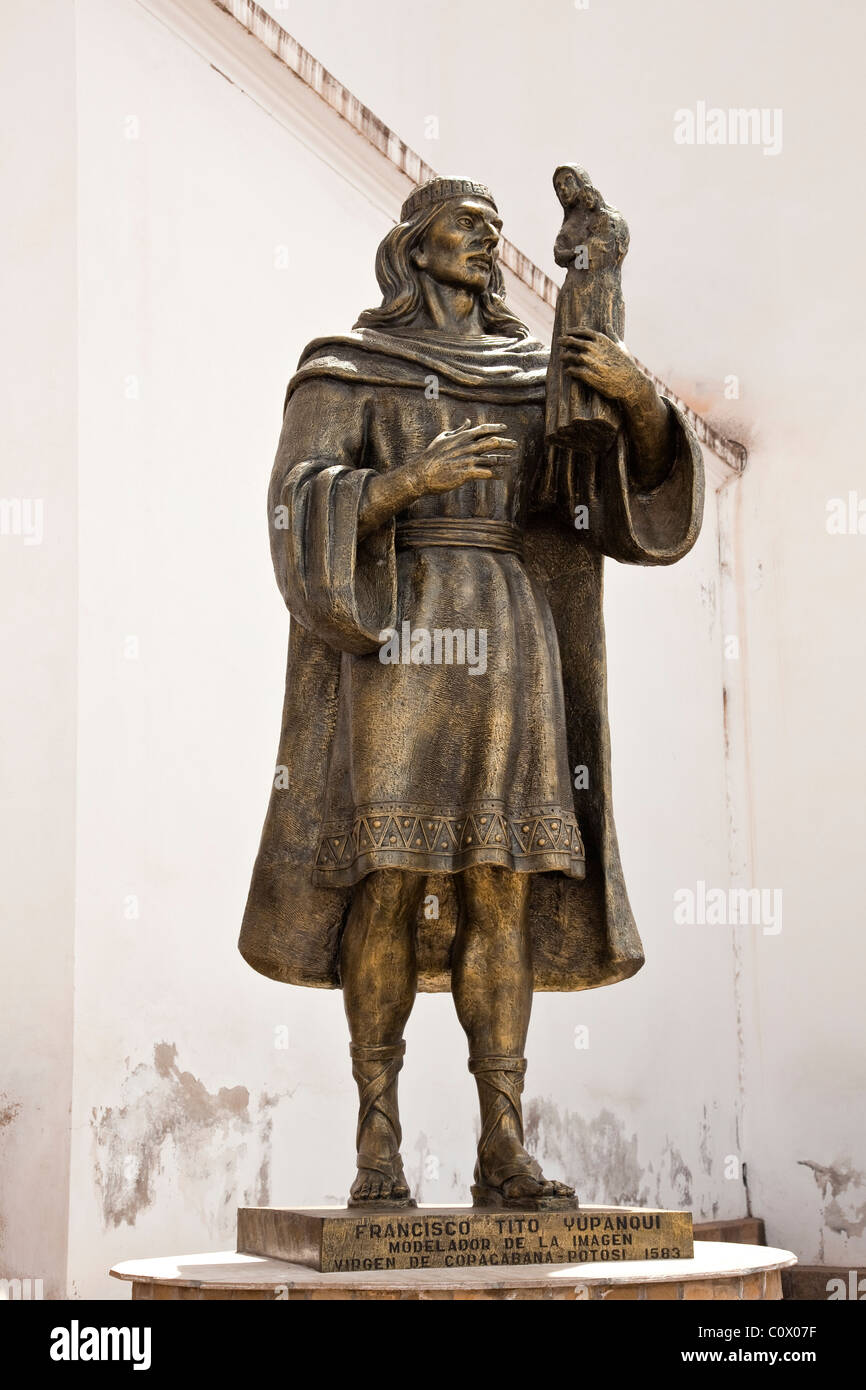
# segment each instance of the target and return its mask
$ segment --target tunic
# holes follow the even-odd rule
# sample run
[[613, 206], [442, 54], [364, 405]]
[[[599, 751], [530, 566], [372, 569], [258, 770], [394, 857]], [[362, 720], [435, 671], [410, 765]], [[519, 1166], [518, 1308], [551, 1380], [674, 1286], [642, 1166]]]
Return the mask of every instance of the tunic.
[[[436, 544], [425, 544], [424, 530], [414, 546], [396, 549], [396, 613], [381, 635], [397, 634], [386, 650], [343, 656], [337, 726], [330, 760], [313, 879], [322, 886], [354, 882], [377, 867], [453, 873], [473, 864], [495, 864], [526, 872], [557, 870], [583, 878], [584, 854], [575, 813], [565, 734], [565, 711], [557, 638], [548, 600], [517, 553], [485, 548], [485, 528], [471, 535], [480, 544], [461, 544], [461, 528], [435, 529]], [[383, 473], [401, 466], [441, 432], [459, 427], [470, 409], [473, 423], [499, 422], [520, 447], [505, 458], [496, 477], [418, 500], [402, 519], [480, 520], [523, 529], [544, 456], [542, 400], [467, 405], [443, 394], [431, 399], [410, 387], [382, 393], [375, 385], [333, 381], [329, 386], [325, 449], [330, 460]], [[322, 449], [321, 381], [307, 380], [294, 390], [286, 413], [292, 451], [303, 459]], [[289, 473], [283, 491], [302, 489], [316, 474], [302, 464], [299, 478]]]

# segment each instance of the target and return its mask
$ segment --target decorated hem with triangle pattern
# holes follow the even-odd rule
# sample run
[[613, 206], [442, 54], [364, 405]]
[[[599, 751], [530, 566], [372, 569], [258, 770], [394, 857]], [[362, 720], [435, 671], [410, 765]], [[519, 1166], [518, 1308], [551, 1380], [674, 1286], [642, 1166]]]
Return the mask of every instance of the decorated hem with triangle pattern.
[[318, 845], [312, 881], [321, 886], [349, 886], [378, 868], [400, 868], [423, 873], [455, 873], [476, 864], [495, 864], [521, 872], [562, 872], [579, 880], [586, 873], [584, 848], [574, 813], [552, 804], [521, 809], [505, 806], [499, 801], [484, 801], [462, 809], [442, 810], [416, 804], [383, 803], [358, 808], [352, 823], [322, 827]]

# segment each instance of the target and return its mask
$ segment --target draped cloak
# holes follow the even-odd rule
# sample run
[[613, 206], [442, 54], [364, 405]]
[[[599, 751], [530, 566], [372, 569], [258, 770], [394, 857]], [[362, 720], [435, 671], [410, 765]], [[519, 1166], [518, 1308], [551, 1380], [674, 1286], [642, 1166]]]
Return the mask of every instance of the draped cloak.
[[[238, 945], [249, 965], [272, 979], [302, 985], [339, 988], [339, 941], [355, 882], [378, 867], [401, 867], [426, 873], [425, 891], [437, 905], [415, 925], [420, 990], [441, 991], [450, 988], [450, 959], [459, 908], [454, 875], [472, 863], [495, 863], [531, 873], [530, 916], [535, 989], [577, 991], [629, 978], [645, 959], [625, 888], [612, 811], [602, 596], [604, 556], [642, 565], [672, 564], [690, 550], [699, 534], [703, 504], [702, 452], [688, 424], [670, 401], [672, 456], [666, 477], [650, 491], [639, 488], [624, 433], [607, 456], [591, 460], [543, 443], [547, 349], [533, 338], [449, 338], [435, 333], [361, 331], [308, 344], [288, 388], [269, 496], [271, 546], [277, 580], [292, 617], [277, 770]], [[417, 501], [398, 522], [475, 523], [522, 533], [522, 552], [440, 547], [402, 549], [394, 520], [359, 541], [358, 520], [369, 478], [416, 458], [440, 431], [457, 427], [469, 418], [473, 424], [498, 421], [519, 446], [495, 477]], [[487, 632], [489, 671], [413, 666], [404, 652], [397, 666], [381, 664], [382, 634], [440, 618], [448, 628], [468, 623]], [[585, 769], [572, 790], [570, 769]]]

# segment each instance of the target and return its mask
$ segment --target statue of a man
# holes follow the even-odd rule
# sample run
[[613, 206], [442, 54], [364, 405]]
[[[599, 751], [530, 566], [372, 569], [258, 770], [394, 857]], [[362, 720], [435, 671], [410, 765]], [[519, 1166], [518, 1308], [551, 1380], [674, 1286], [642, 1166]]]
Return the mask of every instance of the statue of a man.
[[404, 1053], [403, 1033], [417, 990], [451, 990], [479, 1091], [481, 1124], [473, 1197], [476, 1205], [526, 1207], [574, 1203], [572, 1188], [547, 1178], [524, 1147], [521, 1102], [532, 989], [576, 990], [625, 979], [644, 963], [622, 876], [611, 805], [602, 608], [602, 556], [642, 564], [669, 564], [689, 551], [699, 532], [702, 504], [701, 452], [683, 417], [663, 399], [621, 346], [591, 329], [568, 337], [564, 368], [616, 404], [625, 424], [610, 454], [591, 463], [544, 444], [546, 349], [507, 308], [497, 254], [501, 223], [491, 191], [464, 178], [434, 179], [411, 194], [376, 254], [382, 306], [362, 313], [351, 334], [311, 342], [289, 384], [269, 499], [272, 554], [279, 584], [292, 618], [279, 763], [239, 944], [246, 961], [272, 979], [343, 990], [360, 1105], [352, 1205], [411, 1205], [400, 1155], [397, 1080]]

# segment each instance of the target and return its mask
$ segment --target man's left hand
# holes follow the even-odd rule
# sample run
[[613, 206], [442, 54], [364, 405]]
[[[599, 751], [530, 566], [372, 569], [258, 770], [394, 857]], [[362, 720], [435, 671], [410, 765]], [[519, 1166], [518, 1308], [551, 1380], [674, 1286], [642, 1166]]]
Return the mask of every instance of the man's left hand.
[[602, 333], [587, 329], [572, 332], [558, 339], [562, 349], [562, 362], [566, 371], [606, 397], [621, 402], [627, 409], [640, 403], [652, 386], [625, 349]]

